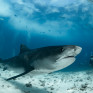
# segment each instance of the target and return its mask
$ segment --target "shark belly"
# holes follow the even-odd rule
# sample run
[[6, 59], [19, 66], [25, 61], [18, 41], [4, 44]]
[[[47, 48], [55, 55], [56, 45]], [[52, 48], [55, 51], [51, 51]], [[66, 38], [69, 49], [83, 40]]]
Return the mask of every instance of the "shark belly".
[[58, 61], [54, 64], [55, 66], [55, 71], [63, 69], [71, 65], [75, 60], [75, 58], [73, 57], [69, 58], [60, 60], [56, 60]]
[[42, 74], [46, 74], [60, 70], [72, 64], [75, 60], [75, 58], [73, 57], [69, 58], [56, 60], [53, 60], [53, 57], [51, 61], [51, 57], [49, 60], [48, 58], [40, 60], [34, 61], [34, 62], [33, 66], [36, 68], [34, 70], [29, 73], [32, 74], [37, 75]]

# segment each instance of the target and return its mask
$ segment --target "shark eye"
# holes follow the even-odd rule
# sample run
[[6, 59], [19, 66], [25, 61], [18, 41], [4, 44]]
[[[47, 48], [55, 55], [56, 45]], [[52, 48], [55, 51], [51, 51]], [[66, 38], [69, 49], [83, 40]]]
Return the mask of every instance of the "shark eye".
[[61, 48], [62, 53], [65, 49], [63, 48]]
[[63, 48], [61, 48], [60, 47], [59, 52], [62, 52], [63, 50]]

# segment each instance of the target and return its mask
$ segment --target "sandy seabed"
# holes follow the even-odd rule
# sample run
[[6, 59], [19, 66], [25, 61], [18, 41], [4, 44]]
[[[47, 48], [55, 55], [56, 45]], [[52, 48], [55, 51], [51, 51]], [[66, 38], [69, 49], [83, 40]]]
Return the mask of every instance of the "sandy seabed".
[[4, 70], [0, 68], [0, 93], [93, 93], [93, 70], [88, 70], [72, 72], [71, 71], [69, 72], [58, 72], [46, 75], [43, 75], [31, 77], [30, 75], [26, 75], [18, 78], [16, 80], [6, 81], [5, 78], [8, 78], [13, 76], [17, 74], [12, 71], [7, 71], [9, 70], [2, 71]]

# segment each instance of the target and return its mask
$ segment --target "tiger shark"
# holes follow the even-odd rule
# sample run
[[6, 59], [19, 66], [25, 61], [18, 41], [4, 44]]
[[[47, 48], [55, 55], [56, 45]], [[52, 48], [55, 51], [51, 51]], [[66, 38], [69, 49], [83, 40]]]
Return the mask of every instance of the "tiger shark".
[[17, 56], [3, 60], [0, 61], [0, 63], [1, 63], [6, 66], [8, 67], [6, 68], [14, 68], [11, 70], [15, 70], [14, 69], [19, 71], [21, 71], [17, 69], [22, 69], [22, 73], [12, 77], [8, 78], [7, 80], [15, 79], [28, 73], [33, 75], [36, 74], [41, 74], [45, 73], [46, 74], [54, 72], [62, 69], [70, 65], [74, 62], [76, 58], [75, 57], [81, 52], [82, 48], [78, 46], [72, 45], [56, 46], [51, 46], [43, 47], [35, 49], [30, 49], [26, 46], [22, 44], [21, 44], [20, 48], [20, 52]]

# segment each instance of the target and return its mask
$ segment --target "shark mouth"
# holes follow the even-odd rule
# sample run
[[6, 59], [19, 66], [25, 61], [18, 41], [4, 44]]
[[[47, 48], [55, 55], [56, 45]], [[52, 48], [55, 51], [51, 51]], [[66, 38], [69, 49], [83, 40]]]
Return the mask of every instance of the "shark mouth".
[[74, 54], [73, 56], [71, 56], [61, 57], [55, 61], [59, 61], [63, 59], [71, 58], [75, 58]]
[[68, 57], [63, 57], [66, 58], [71, 58], [76, 56], [66, 56]]

